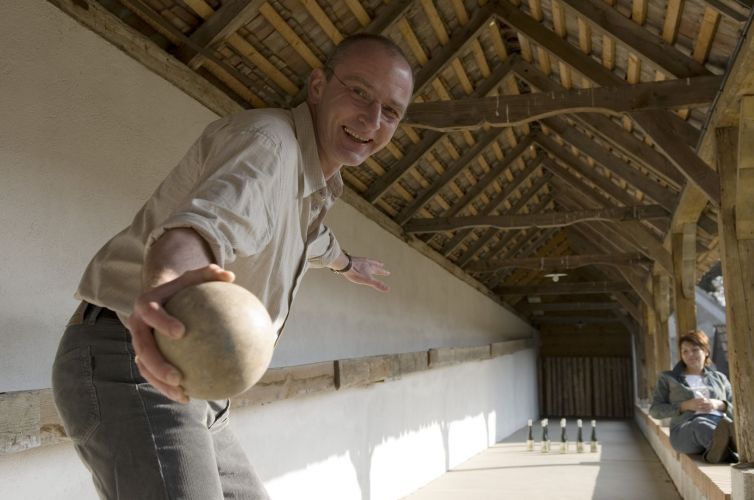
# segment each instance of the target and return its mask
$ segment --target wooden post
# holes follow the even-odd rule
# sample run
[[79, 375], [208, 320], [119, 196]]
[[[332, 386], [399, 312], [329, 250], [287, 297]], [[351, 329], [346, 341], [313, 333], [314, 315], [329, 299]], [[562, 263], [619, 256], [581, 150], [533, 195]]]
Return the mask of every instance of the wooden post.
[[669, 310], [670, 288], [670, 277], [666, 274], [662, 273], [653, 275], [652, 285], [655, 305], [654, 312], [654, 316], [656, 323], [655, 337], [656, 359], [656, 369], [660, 371], [669, 370], [671, 367], [669, 334], [668, 327]]
[[[748, 96], [742, 98], [742, 107], [740, 132], [748, 134], [739, 140], [737, 127], [716, 128], [717, 166], [721, 181], [721, 204], [719, 214], [719, 225], [726, 306], [727, 332], [730, 372], [734, 396], [735, 427], [740, 460], [745, 463], [754, 461], [754, 397], [751, 389], [754, 385], [754, 306], [754, 235], [745, 230], [746, 222], [754, 219], [754, 209], [750, 202], [754, 196], [754, 147], [752, 139], [754, 132], [754, 97]], [[744, 226], [738, 231], [739, 223]]]
[[657, 379], [656, 347], [655, 349], [656, 338], [657, 322], [655, 316], [654, 310], [646, 304], [642, 302], [642, 308], [644, 319], [644, 345], [645, 367], [647, 390], [648, 398], [653, 393]]
[[696, 231], [696, 224], [683, 224], [683, 232], [673, 233], [671, 241], [674, 272], [674, 292], [677, 333], [678, 338], [696, 329], [697, 322], [696, 317], [695, 289]]

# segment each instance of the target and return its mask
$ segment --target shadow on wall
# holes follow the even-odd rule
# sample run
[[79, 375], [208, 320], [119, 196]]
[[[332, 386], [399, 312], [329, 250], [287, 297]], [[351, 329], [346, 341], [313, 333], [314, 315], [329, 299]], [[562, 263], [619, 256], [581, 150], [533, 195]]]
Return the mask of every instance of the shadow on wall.
[[241, 409], [233, 414], [233, 426], [258, 474], [263, 478], [273, 499], [303, 498], [383, 500], [403, 497], [517, 429], [536, 411], [536, 360], [534, 351], [529, 350], [490, 360], [446, 367], [406, 376], [402, 379], [360, 388], [278, 402], [262, 407]]

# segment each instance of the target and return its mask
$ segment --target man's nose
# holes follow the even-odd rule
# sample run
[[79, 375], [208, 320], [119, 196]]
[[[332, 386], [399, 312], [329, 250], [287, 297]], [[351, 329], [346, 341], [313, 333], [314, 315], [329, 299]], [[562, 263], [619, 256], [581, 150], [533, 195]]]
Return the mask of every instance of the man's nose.
[[381, 115], [382, 107], [380, 102], [374, 99], [368, 106], [364, 107], [361, 116], [361, 121], [371, 130], [375, 130], [380, 127]]

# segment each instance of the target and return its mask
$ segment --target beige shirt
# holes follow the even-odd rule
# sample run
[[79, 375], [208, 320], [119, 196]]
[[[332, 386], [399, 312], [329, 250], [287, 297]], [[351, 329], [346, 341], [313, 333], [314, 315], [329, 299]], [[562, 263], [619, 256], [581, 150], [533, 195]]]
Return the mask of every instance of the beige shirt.
[[292, 110], [270, 109], [247, 110], [211, 123], [136, 215], [131, 224], [102, 247], [87, 267], [76, 294], [79, 299], [115, 310], [123, 321], [130, 315], [135, 298], [141, 292], [143, 260], [150, 246], [169, 228], [192, 227], [209, 243], [216, 263], [236, 274], [236, 282], [256, 295], [267, 308], [278, 333], [282, 330], [294, 296], [307, 267], [325, 267], [340, 255], [339, 243], [323, 222], [325, 214], [342, 192], [343, 185], [339, 172], [325, 181], [320, 165], [309, 107], [305, 103]]

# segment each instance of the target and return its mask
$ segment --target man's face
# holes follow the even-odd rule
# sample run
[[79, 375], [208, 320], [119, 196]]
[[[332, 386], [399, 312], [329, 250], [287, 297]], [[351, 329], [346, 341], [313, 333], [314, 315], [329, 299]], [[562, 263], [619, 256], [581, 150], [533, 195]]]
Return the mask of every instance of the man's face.
[[315, 70], [309, 82], [309, 103], [313, 113], [319, 155], [324, 173], [328, 177], [343, 165], [358, 165], [387, 145], [391, 139], [410, 101], [413, 82], [410, 68], [406, 62], [373, 43], [364, 42], [350, 48], [331, 70], [334, 74], [327, 81], [324, 70]]

